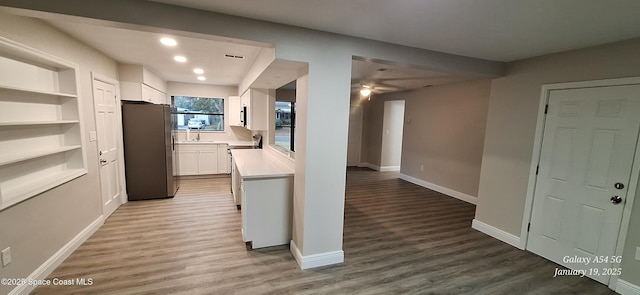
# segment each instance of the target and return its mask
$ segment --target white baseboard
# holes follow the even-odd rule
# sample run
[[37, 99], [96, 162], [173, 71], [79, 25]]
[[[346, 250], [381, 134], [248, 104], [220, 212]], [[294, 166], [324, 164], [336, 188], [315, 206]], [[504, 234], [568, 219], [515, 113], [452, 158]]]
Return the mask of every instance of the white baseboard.
[[400, 166], [381, 166], [380, 169], [381, 172], [398, 171], [400, 171]]
[[477, 197], [476, 197], [460, 192], [435, 184], [403, 174], [400, 174], [399, 178], [412, 183], [444, 194], [461, 200], [473, 204], [477, 204]]
[[[99, 229], [104, 222], [104, 217], [101, 215], [85, 228], [47, 260], [39, 267], [27, 277], [27, 279], [40, 280], [45, 279], [49, 275], [68, 257], [83, 243], [94, 233]], [[24, 284], [13, 289], [9, 294], [10, 295], [28, 294], [35, 289], [36, 286], [31, 286], [27, 284]]]
[[302, 270], [324, 266], [342, 263], [344, 262], [344, 253], [342, 250], [304, 256], [303, 256], [294, 242], [295, 241], [291, 241], [290, 246], [290, 250], [293, 255], [299, 266]]
[[358, 167], [364, 167], [372, 169], [378, 171], [380, 171], [381, 167], [370, 163], [364, 162], [359, 164], [358, 163]]
[[504, 242], [517, 248], [524, 250], [520, 244], [520, 237], [514, 235], [494, 227], [480, 221], [475, 218], [472, 222], [472, 228], [473, 228], [492, 237]]
[[620, 279], [618, 279], [615, 291], [616, 292], [623, 295], [640, 295], [640, 286], [636, 285]]

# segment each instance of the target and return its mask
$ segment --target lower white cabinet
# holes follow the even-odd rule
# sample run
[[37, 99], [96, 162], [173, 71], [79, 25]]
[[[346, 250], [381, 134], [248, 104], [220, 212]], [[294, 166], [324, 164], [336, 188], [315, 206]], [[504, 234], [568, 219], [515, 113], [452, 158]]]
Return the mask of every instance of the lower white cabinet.
[[227, 149], [227, 144], [213, 144], [209, 143], [197, 144], [190, 144], [178, 144], [177, 152], [178, 158], [178, 167], [177, 171], [179, 176], [199, 175], [218, 174], [222, 174], [229, 173], [229, 168], [226, 149]]
[[243, 241], [247, 242], [253, 249], [258, 248], [289, 244], [291, 239], [294, 179], [295, 169], [293, 163], [285, 162], [272, 152], [260, 149], [233, 150], [233, 167], [232, 180], [233, 196], [241, 210], [242, 230]]
[[287, 244], [291, 241], [292, 215], [293, 176], [287, 177], [263, 178], [249, 178], [241, 179], [240, 184], [240, 191], [242, 218], [242, 234], [244, 242], [250, 242], [253, 249]]
[[181, 150], [179, 147], [177, 154], [178, 154], [178, 175], [198, 175], [198, 161], [199, 163], [198, 155], [198, 151]]
[[198, 174], [214, 174], [218, 173], [218, 154], [217, 147], [213, 148], [215, 149], [209, 150], [203, 150], [199, 151], [198, 162], [199, 167]]
[[217, 169], [218, 173], [222, 173], [226, 174], [230, 173], [230, 156], [228, 153], [228, 144], [219, 144], [218, 147], [218, 152]]

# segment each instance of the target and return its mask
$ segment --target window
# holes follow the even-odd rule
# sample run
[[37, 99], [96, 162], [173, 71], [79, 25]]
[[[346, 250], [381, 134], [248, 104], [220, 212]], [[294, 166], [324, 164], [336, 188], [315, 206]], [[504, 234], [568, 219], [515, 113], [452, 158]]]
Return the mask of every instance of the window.
[[224, 103], [222, 98], [188, 97], [190, 96], [172, 96], [172, 105], [174, 108], [174, 114], [176, 114], [174, 129], [179, 130], [185, 130], [189, 129], [193, 130], [214, 131], [224, 131]]
[[283, 148], [290, 151], [295, 151], [295, 140], [294, 136], [295, 130], [295, 102], [275, 101], [275, 145]]

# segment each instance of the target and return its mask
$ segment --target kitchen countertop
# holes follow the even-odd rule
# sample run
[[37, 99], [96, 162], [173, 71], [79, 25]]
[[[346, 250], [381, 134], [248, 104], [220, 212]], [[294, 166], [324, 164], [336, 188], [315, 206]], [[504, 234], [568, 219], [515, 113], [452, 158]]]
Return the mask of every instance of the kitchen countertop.
[[278, 156], [267, 150], [261, 149], [233, 149], [231, 152], [240, 176], [244, 179], [260, 178], [279, 177], [286, 177], [293, 176], [295, 171], [294, 164], [292, 163], [286, 163], [284, 159], [282, 160], [278, 159]]
[[218, 140], [214, 141], [178, 141], [175, 143], [180, 144], [186, 144], [190, 145], [203, 144], [228, 144], [230, 148], [231, 147], [252, 147], [256, 144], [252, 141], [227, 141]]

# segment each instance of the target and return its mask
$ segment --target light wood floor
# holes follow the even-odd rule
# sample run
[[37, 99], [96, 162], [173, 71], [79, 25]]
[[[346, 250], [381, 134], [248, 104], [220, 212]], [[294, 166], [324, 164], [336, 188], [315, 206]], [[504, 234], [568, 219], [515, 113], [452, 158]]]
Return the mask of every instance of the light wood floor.
[[519, 250], [471, 229], [475, 206], [397, 179], [397, 174], [376, 172], [364, 169], [350, 169], [347, 174], [344, 239], [345, 264], [300, 271], [286, 246], [247, 251], [240, 234], [240, 215], [233, 203], [227, 178], [182, 181], [179, 193], [174, 199], [130, 202], [120, 207], [99, 230], [50, 275], [50, 279], [93, 278], [92, 286], [40, 287], [31, 294], [615, 294], [606, 287], [587, 278], [571, 277], [552, 277], [557, 265], [530, 253]]

